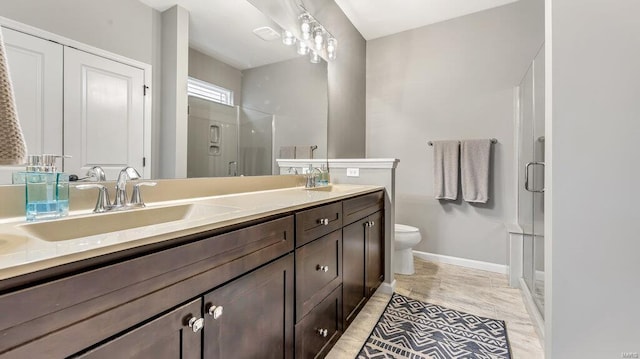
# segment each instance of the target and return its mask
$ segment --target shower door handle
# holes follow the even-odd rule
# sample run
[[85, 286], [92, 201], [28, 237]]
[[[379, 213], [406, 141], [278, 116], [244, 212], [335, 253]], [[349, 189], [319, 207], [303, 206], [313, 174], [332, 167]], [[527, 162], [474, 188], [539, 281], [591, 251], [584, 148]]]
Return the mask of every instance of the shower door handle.
[[545, 163], [543, 162], [530, 162], [526, 164], [525, 169], [525, 190], [536, 193], [542, 193], [545, 191], [544, 187], [540, 190], [529, 189], [529, 167], [533, 165], [539, 165], [543, 167], [544, 169]]

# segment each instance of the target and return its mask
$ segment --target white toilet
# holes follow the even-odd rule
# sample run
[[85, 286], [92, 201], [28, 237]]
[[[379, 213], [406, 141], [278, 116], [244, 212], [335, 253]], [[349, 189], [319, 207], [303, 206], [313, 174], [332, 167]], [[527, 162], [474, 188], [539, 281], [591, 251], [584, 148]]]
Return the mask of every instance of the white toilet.
[[421, 235], [418, 228], [401, 224], [395, 224], [394, 259], [394, 272], [398, 274], [410, 275], [415, 273], [412, 249], [415, 246], [422, 240]]

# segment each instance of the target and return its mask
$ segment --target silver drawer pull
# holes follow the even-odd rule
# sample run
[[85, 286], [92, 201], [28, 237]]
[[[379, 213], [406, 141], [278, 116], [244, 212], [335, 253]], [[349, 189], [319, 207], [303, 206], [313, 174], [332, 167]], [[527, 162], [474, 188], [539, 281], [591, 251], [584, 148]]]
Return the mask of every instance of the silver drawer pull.
[[328, 218], [318, 219], [319, 224], [324, 225], [329, 225], [329, 220]]
[[319, 334], [321, 337], [325, 337], [326, 338], [328, 334], [328, 330], [326, 329], [317, 329], [318, 336]]
[[196, 333], [201, 330], [204, 326], [204, 319], [202, 318], [191, 317], [188, 322], [188, 325], [192, 330], [195, 334]]
[[328, 272], [329, 268], [329, 266], [324, 265], [320, 265], [318, 264], [316, 268], [317, 272], [318, 271]]
[[216, 320], [222, 316], [223, 312], [223, 306], [217, 306], [211, 305], [207, 311], [207, 313], [211, 316], [213, 316], [213, 319]]

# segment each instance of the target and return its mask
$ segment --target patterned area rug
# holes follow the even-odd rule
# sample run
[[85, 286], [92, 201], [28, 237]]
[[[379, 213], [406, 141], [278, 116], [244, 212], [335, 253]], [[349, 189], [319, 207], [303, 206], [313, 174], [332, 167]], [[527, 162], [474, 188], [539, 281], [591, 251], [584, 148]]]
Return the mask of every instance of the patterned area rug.
[[357, 358], [394, 358], [481, 359], [510, 359], [511, 355], [504, 321], [482, 317], [419, 301], [394, 293], [389, 303], [359, 354]]

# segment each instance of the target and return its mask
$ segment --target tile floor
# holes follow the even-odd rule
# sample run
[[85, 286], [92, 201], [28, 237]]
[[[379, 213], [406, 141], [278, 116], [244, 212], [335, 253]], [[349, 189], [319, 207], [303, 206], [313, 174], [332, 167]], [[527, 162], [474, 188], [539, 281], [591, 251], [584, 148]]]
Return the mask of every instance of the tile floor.
[[[511, 346], [513, 359], [543, 359], [544, 355], [537, 335], [524, 305], [520, 291], [509, 287], [506, 275], [451, 265], [430, 262], [415, 258], [416, 275], [410, 276], [396, 275], [396, 292], [420, 300], [473, 314], [502, 320], [506, 322], [509, 341]], [[391, 295], [377, 292], [369, 301], [349, 328], [335, 345], [326, 358], [339, 359], [355, 358], [385, 308]]]

